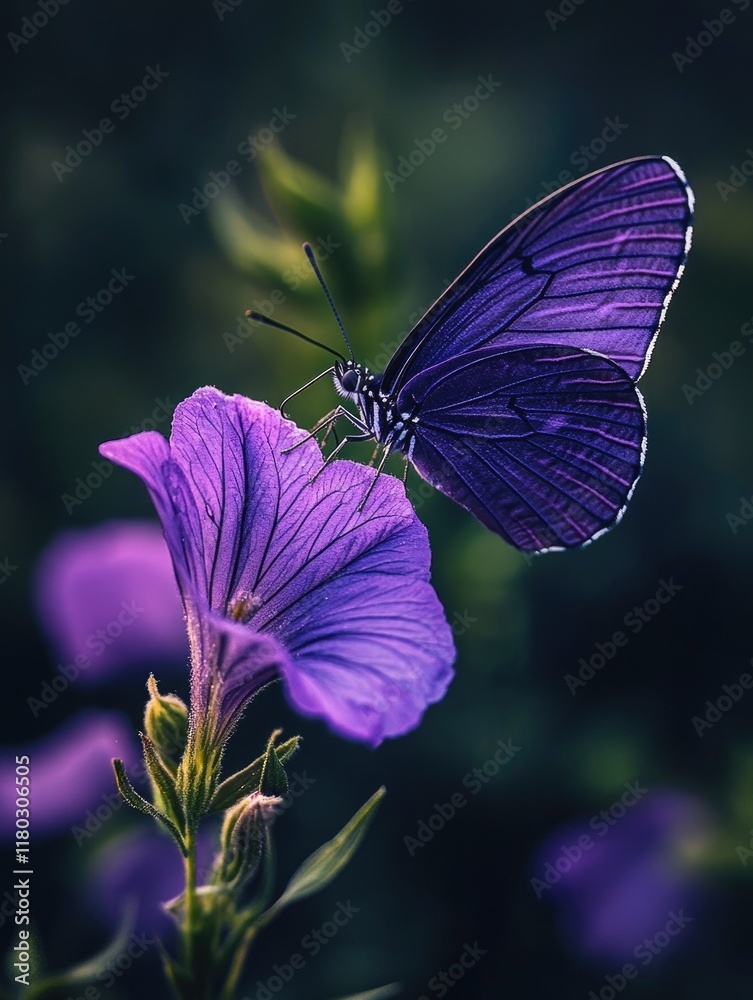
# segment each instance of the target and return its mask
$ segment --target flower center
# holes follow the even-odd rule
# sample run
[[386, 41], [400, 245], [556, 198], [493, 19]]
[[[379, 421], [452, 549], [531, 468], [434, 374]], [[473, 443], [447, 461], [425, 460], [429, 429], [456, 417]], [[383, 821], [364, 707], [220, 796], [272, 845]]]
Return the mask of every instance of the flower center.
[[261, 606], [262, 602], [260, 598], [253, 594], [247, 591], [241, 591], [229, 602], [229, 612], [230, 616], [233, 620], [244, 624], [249, 622], [252, 617]]

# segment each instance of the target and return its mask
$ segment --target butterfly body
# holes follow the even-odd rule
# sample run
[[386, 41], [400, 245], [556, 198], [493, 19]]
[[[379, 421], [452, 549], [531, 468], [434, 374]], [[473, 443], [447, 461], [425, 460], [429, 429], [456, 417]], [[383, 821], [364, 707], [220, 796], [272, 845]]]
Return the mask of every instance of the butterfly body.
[[396, 396], [381, 392], [382, 375], [372, 373], [364, 366], [356, 362], [347, 361], [336, 365], [332, 373], [337, 393], [357, 405], [363, 430], [379, 444], [391, 450], [400, 450], [410, 459], [415, 436], [415, 427], [419, 420], [415, 412], [399, 411]]
[[679, 166], [667, 157], [644, 157], [618, 163], [575, 181], [536, 205], [492, 239], [413, 328], [380, 375], [353, 360], [338, 362], [333, 371], [336, 392], [357, 405], [359, 439], [373, 438], [388, 451], [401, 450], [424, 478], [517, 548], [535, 553], [584, 546], [619, 522], [644, 465], [647, 415], [636, 381], [643, 375], [671, 296], [682, 273], [690, 243], [693, 196]]

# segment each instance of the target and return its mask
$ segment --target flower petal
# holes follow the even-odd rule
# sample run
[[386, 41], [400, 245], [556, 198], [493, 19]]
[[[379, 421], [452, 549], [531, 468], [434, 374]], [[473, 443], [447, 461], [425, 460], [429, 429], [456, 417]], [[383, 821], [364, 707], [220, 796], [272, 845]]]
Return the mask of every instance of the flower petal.
[[80, 713], [59, 729], [27, 745], [0, 753], [0, 840], [10, 839], [15, 835], [14, 814], [16, 757], [25, 755], [30, 758], [29, 769], [32, 827], [34, 835], [48, 835], [86, 822], [86, 810], [108, 805], [107, 795], [114, 801], [118, 799], [111, 761], [115, 756], [122, 759], [130, 770], [138, 760], [136, 742], [125, 718], [115, 713], [94, 711]]
[[210, 612], [200, 619], [202, 659], [198, 666], [191, 707], [192, 712], [207, 712], [216, 707], [220, 721], [219, 738], [223, 739], [233, 727], [251, 698], [268, 682], [281, 676], [287, 657], [286, 651], [274, 638]]
[[[185, 878], [183, 861], [172, 838], [150, 826], [140, 826], [106, 841], [89, 862], [83, 895], [92, 914], [109, 926], [118, 927], [129, 904], [135, 904], [134, 932], [139, 935], [143, 932], [159, 934], [163, 938], [172, 936], [175, 932], [175, 921], [163, 908], [163, 904], [178, 896], [184, 888]], [[200, 884], [207, 880], [211, 867], [215, 832], [209, 833], [204, 828], [197, 838], [197, 876]]]
[[[703, 802], [684, 792], [662, 788], [650, 790], [644, 800], [632, 804], [626, 815], [618, 816], [613, 809], [601, 811], [601, 821], [594, 823], [596, 816], [556, 830], [540, 847], [535, 867], [538, 879], [550, 889], [553, 900], [559, 908], [563, 934], [573, 951], [590, 958], [618, 963], [631, 957], [642, 940], [663, 929], [670, 911], [688, 908], [695, 916], [703, 913], [705, 893], [701, 862], [713, 839], [712, 818]], [[557, 873], [557, 881], [548, 882], [547, 870]], [[683, 941], [693, 937], [683, 933]], [[625, 800], [614, 804], [625, 807]]]
[[176, 408], [169, 451], [155, 444], [147, 433], [103, 446], [101, 453], [141, 474], [155, 498], [185, 593], [193, 588], [200, 619], [217, 616], [237, 622], [243, 633], [232, 632], [234, 643], [257, 632], [277, 639], [291, 655], [277, 658], [293, 704], [305, 713], [326, 719], [338, 732], [373, 745], [415, 727], [427, 705], [442, 697], [451, 679], [455, 652], [451, 632], [429, 580], [430, 553], [427, 536], [398, 481], [351, 462], [336, 461], [325, 466], [318, 444], [295, 425], [264, 404], [205, 387]]
[[96, 682], [110, 679], [115, 672], [134, 667], [185, 664], [188, 652], [185, 629], [174, 572], [162, 532], [156, 524], [144, 521], [112, 521], [90, 529], [63, 532], [53, 540], [41, 557], [36, 570], [36, 599], [38, 615], [61, 659], [70, 664], [83, 655], [89, 664], [81, 669], [81, 680]]

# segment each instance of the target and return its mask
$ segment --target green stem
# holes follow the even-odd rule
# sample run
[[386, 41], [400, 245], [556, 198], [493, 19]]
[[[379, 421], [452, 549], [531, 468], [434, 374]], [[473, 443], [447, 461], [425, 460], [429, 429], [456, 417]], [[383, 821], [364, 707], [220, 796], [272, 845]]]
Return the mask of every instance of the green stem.
[[195, 942], [197, 907], [196, 884], [196, 843], [195, 832], [191, 831], [187, 834], [186, 841], [187, 854], [185, 860], [186, 885], [185, 892], [185, 926], [184, 930], [185, 966], [193, 972], [193, 965], [195, 954]]
[[205, 948], [201, 946], [203, 928], [201, 924], [197, 891], [196, 831], [188, 831], [186, 835], [185, 880], [185, 905], [183, 929], [183, 963], [188, 975], [189, 984], [184, 1000], [207, 1000], [210, 996], [210, 984], [212, 977], [206, 964], [208, 959]]
[[234, 951], [233, 957], [227, 979], [219, 1000], [233, 1000], [247, 955], [249, 949], [258, 929], [256, 926], [249, 927]]

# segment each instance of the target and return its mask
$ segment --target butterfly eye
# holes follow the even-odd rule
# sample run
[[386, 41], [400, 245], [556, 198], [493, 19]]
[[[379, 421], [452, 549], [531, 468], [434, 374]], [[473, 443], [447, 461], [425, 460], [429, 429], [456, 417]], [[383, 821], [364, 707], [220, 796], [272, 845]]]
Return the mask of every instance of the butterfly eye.
[[344, 390], [348, 392], [355, 392], [359, 389], [360, 383], [360, 376], [356, 371], [351, 369], [344, 373], [341, 378], [341, 384]]

